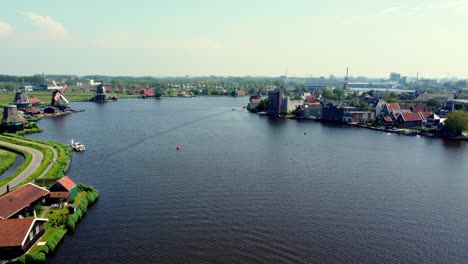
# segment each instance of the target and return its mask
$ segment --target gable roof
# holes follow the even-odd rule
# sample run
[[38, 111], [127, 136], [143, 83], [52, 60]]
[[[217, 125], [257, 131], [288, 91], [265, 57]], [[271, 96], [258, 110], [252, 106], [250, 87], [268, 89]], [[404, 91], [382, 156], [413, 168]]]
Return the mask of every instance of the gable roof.
[[36, 221], [46, 222], [49, 219], [35, 218], [25, 218], [23, 219], [12, 219], [0, 220], [0, 247], [6, 247], [23, 246], [25, 242], [27, 236], [33, 227]]
[[4, 219], [8, 218], [12, 216], [26, 207], [30, 204], [34, 202], [48, 194], [50, 190], [43, 188], [31, 183], [22, 186], [0, 197], [0, 219]]
[[386, 106], [389, 111], [400, 110], [401, 110], [399, 104], [397, 103], [387, 103]]
[[401, 115], [402, 118], [404, 122], [420, 121], [424, 120], [421, 114], [421, 113], [406, 112], [402, 112]]
[[74, 182], [67, 176], [65, 176], [63, 177], [57, 181], [62, 186], [69, 191], [70, 191], [77, 186], [75, 182]]

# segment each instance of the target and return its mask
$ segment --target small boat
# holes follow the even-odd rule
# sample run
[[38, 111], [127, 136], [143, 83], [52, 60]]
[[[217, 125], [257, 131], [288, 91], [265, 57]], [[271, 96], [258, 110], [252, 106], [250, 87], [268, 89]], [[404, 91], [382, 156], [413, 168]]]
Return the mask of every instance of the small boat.
[[81, 152], [86, 150], [84, 145], [79, 142], [74, 142], [72, 138], [72, 140], [70, 145], [74, 151]]

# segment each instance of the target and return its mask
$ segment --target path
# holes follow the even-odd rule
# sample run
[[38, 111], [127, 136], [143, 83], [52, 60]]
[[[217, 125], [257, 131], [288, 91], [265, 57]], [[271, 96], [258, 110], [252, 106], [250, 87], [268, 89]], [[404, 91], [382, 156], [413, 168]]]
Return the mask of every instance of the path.
[[[14, 179], [9, 182], [10, 189], [17, 185], [32, 174], [39, 166], [43, 159], [43, 154], [38, 150], [2, 141], [0, 136], [0, 143], [13, 148], [18, 148], [27, 151], [33, 155], [32, 161], [27, 168]], [[46, 145], [40, 144], [35, 142], [24, 140], [17, 138], [13, 138], [16, 140], [49, 148], [53, 153], [53, 160], [56, 161], [58, 157], [57, 151], [53, 147]], [[50, 169], [55, 163], [50, 163], [40, 176], [38, 178], [45, 176]], [[0, 195], [6, 192], [6, 185], [2, 186], [4, 187], [0, 187]], [[36, 154], [36, 160], [34, 159]]]
[[13, 179], [7, 184], [1, 187], [0, 188], [0, 194], [4, 194], [7, 190], [6, 186], [9, 185], [11, 190], [13, 187], [17, 185], [28, 177], [39, 167], [41, 163], [43, 158], [43, 154], [38, 150], [27, 147], [22, 146], [6, 142], [0, 140], [0, 145], [8, 146], [8, 147], [20, 149], [29, 152], [32, 156], [32, 160], [28, 167], [21, 172], [17, 177]]

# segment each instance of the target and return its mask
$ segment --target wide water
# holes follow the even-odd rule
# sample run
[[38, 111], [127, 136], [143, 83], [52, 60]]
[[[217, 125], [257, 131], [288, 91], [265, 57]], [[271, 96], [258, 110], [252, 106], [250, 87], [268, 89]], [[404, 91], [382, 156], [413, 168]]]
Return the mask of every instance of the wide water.
[[38, 124], [46, 131], [29, 137], [69, 143], [71, 139], [85, 143], [87, 151], [74, 154], [69, 175], [77, 182], [97, 187], [101, 194], [99, 201], [84, 218], [73, 235], [67, 237], [49, 263], [466, 263], [468, 257], [468, 143], [402, 136], [363, 129], [309, 122], [272, 119], [251, 114], [242, 109], [248, 98], [215, 98], [129, 99], [106, 104], [74, 103], [73, 107], [87, 111], [66, 116], [41, 120]]

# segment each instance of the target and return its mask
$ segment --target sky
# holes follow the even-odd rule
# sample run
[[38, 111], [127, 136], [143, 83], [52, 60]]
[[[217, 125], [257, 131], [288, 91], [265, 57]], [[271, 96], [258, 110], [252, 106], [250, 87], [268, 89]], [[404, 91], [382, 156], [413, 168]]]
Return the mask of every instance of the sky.
[[68, 1], [52, 0], [33, 1], [18, 0], [2, 2], [0, 10], [0, 74], [18, 75], [47, 74], [73, 74], [81, 76], [90, 74], [163, 77], [168, 76], [278, 76], [286, 74], [293, 77], [343, 76], [349, 66], [351, 76], [388, 77], [391, 72], [397, 72], [405, 76], [421, 76], [429, 78], [453, 77], [468, 78], [468, 0], [396, 0], [392, 1], [358, 0], [349, 1], [331, 0], [326, 1], [306, 0], [273, 1], [269, 0], [170, 0], [97, 1], [93, 0]]

